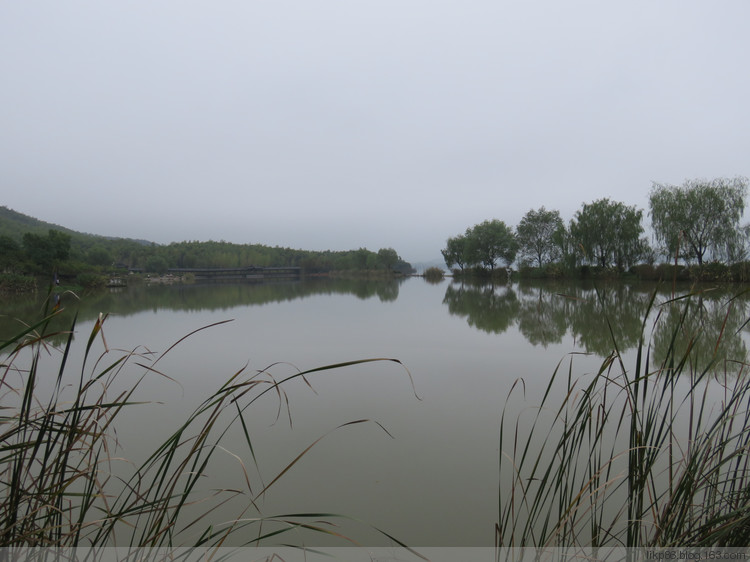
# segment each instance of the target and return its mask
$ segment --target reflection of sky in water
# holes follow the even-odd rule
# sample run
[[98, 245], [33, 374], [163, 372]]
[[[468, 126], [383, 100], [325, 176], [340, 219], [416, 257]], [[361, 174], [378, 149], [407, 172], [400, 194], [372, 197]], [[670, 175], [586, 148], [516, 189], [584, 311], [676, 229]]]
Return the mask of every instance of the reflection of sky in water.
[[[117, 427], [126, 458], [140, 457], [139, 447], [154, 447], [161, 440], [158, 429], [176, 426], [186, 414], [235, 372], [247, 364], [247, 376], [280, 360], [303, 369], [350, 360], [378, 357], [398, 358], [408, 368], [421, 401], [414, 396], [408, 374], [397, 363], [371, 363], [308, 376], [316, 394], [299, 378], [286, 386], [295, 430], [289, 431], [285, 415], [274, 425], [278, 400], [270, 394], [251, 409], [250, 428], [266, 483], [305, 447], [341, 423], [361, 419], [378, 420], [396, 439], [392, 439], [374, 424], [345, 427], [324, 439], [272, 489], [262, 506], [267, 512], [322, 511], [346, 514], [372, 522], [412, 545], [492, 545], [496, 512], [499, 415], [515, 379], [524, 377], [527, 401], [516, 391], [510, 406], [518, 411], [535, 403], [557, 365], [567, 374], [571, 355], [587, 341], [605, 341], [609, 335], [586, 331], [586, 318], [601, 332], [601, 317], [595, 318], [596, 302], [590, 293], [576, 295], [584, 301], [559, 296], [574, 289], [504, 288], [495, 292], [502, 300], [485, 299], [479, 288], [476, 302], [514, 310], [517, 317], [500, 323], [504, 328], [498, 333], [472, 326], [472, 319], [487, 317], [488, 310], [474, 310], [454, 296], [448, 305], [449, 282], [433, 286], [414, 278], [397, 287], [397, 299], [382, 300], [375, 294], [361, 299], [350, 293], [331, 292], [250, 305], [242, 293], [233, 306], [195, 307], [200, 289], [209, 297], [212, 287], [192, 288], [188, 311], [155, 306], [110, 315], [103, 330], [108, 346], [162, 352], [187, 333], [209, 324], [233, 318], [232, 322], [195, 333], [157, 363], [156, 368], [176, 381], [150, 374], [136, 398], [167, 403], [163, 406], [134, 406]], [[649, 293], [629, 291], [610, 295], [613, 307], [624, 315], [615, 331], [642, 322], [634, 311], [641, 311]], [[242, 486], [241, 469], [231, 456], [225, 454], [206, 484]], [[534, 322], [554, 325], [562, 313], [565, 329], [541, 343], [529, 338]], [[574, 355], [573, 376], [595, 372], [602, 361], [598, 356]], [[115, 386], [126, 388], [145, 371], [134, 365], [120, 376]], [[94, 321], [84, 319], [77, 328], [76, 349], [82, 350]], [[278, 364], [268, 370], [279, 379], [296, 372], [290, 364]], [[626, 367], [633, 363], [634, 351], [625, 352]], [[231, 440], [224, 445], [233, 450], [242, 442]], [[104, 350], [100, 339], [94, 346], [96, 355]], [[71, 376], [78, 369], [74, 355]]]

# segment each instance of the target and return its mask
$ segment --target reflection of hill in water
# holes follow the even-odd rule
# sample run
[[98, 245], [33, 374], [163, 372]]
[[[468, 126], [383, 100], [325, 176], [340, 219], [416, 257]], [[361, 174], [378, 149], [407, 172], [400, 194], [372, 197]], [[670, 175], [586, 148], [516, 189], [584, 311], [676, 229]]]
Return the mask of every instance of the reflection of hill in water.
[[[383, 302], [394, 301], [398, 298], [400, 284], [404, 279], [383, 280], [318, 278], [303, 281], [232, 284], [137, 285], [118, 292], [103, 291], [84, 295], [80, 298], [70, 293], [59, 295], [64, 309], [62, 314], [56, 318], [52, 327], [56, 330], [68, 330], [77, 312], [79, 322], [95, 319], [101, 312], [125, 316], [147, 311], [170, 310], [184, 311], [227, 310], [240, 306], [285, 302], [316, 295], [349, 294], [363, 300], [376, 297]], [[0, 320], [0, 339], [6, 341], [14, 337], [24, 329], [18, 319], [28, 323], [40, 318], [45, 305], [41, 299], [29, 297], [2, 303], [2, 316]]]
[[[515, 326], [531, 344], [545, 346], [561, 343], [565, 334], [570, 334], [583, 349], [605, 357], [616, 347], [622, 352], [636, 347], [644, 327], [644, 318], [655, 290], [657, 294], [645, 330], [651, 330], [652, 363], [661, 361], [671, 345], [675, 345], [678, 353], [685, 353], [689, 344], [696, 357], [711, 358], [715, 351], [717, 360], [729, 359], [743, 361], [747, 354], [747, 346], [742, 336], [748, 312], [748, 295], [735, 296], [731, 289], [708, 289], [687, 298], [671, 301], [671, 288], [658, 289], [654, 284], [593, 283], [541, 281], [506, 285], [452, 283], [447, 287], [444, 299], [450, 313], [465, 318], [469, 325], [486, 332], [500, 334]], [[683, 287], [683, 295], [690, 293], [690, 287]]]
[[[623, 352], [636, 347], [644, 325], [644, 318], [656, 286], [648, 284], [597, 283], [537, 281], [506, 285], [452, 283], [447, 286], [443, 301], [451, 314], [465, 319], [468, 325], [484, 332], [499, 335], [516, 328], [533, 346], [547, 346], [562, 343], [565, 336], [573, 338], [582, 349], [606, 357], [616, 346]], [[360, 299], [376, 298], [384, 302], [397, 300], [402, 280], [327, 279], [321, 278], [301, 281], [251, 284], [140, 285], [117, 293], [103, 292], [83, 296], [80, 300], [70, 294], [61, 295], [64, 311], [53, 323], [50, 330], [64, 331], [69, 329], [76, 313], [80, 322], [93, 320], [102, 312], [125, 316], [145, 311], [172, 310], [182, 311], [229, 310], [235, 307], [285, 302], [316, 295], [352, 295]], [[645, 330], [652, 365], [660, 364], [672, 344], [680, 355], [690, 347], [694, 356], [703, 358], [715, 356], [716, 360], [744, 360], [748, 350], [744, 335], [748, 316], [748, 295], [734, 296], [738, 289], [707, 289], [688, 298], [671, 301], [671, 287], [658, 290]], [[21, 332], [24, 326], [16, 319], [30, 322], [41, 317], [44, 304], [35, 298], [16, 298], [2, 304], [0, 323], [0, 339], [7, 341]], [[683, 287], [678, 294], [687, 295], [691, 287]], [[66, 336], [62, 334], [52, 341], [62, 342]]]

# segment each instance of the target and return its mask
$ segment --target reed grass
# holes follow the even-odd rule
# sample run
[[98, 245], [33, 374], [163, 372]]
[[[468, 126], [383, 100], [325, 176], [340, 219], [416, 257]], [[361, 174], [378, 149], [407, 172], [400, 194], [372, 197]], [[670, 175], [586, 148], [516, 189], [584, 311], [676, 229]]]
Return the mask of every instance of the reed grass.
[[[278, 380], [267, 369], [251, 372], [244, 368], [238, 370], [186, 417], [142, 463], [135, 465], [123, 462], [115, 428], [124, 411], [147, 405], [137, 395], [146, 377], [168, 377], [160, 371], [159, 361], [195, 331], [158, 356], [142, 348], [131, 351], [111, 350], [104, 335], [105, 315], [100, 315], [86, 341], [80, 372], [71, 372], [76, 319], [64, 333], [49, 329], [62, 310], [57, 307], [47, 310], [39, 321], [20, 330], [16, 337], [0, 343], [0, 547], [78, 547], [121, 546], [136, 547], [221, 546], [232, 536], [246, 546], [293, 542], [290, 533], [301, 528], [339, 538], [346, 544], [357, 544], [353, 538], [342, 535], [334, 521], [342, 516], [326, 513], [267, 515], [260, 507], [261, 500], [325, 435], [307, 447], [270, 480], [261, 479], [247, 412], [267, 395], [278, 401], [278, 414], [289, 408], [284, 385], [295, 379], [308, 383], [311, 374], [363, 363], [398, 360], [381, 358], [360, 360], [299, 371]], [[227, 455], [239, 462], [246, 482], [241, 489], [202, 490], [200, 482], [220, 456], [224, 463]], [[236, 516], [223, 523], [212, 522], [212, 514], [229, 505], [237, 505]], [[114, 383], [127, 372], [130, 381], [134, 371], [141, 373], [122, 391]], [[46, 371], [45, 355], [59, 354], [55, 372]], [[234, 440], [231, 451], [225, 442], [230, 432], [242, 434], [241, 450]], [[346, 422], [341, 427], [373, 422], [363, 419]], [[65, 343], [58, 350], [51, 342], [62, 335]], [[96, 340], [105, 348], [98, 356], [94, 350]], [[402, 547], [391, 535], [375, 529]]]
[[[601, 547], [746, 546], [750, 543], [750, 382], [744, 357], [718, 361], [718, 355], [700, 357], [696, 352], [702, 331], [688, 331], [685, 321], [694, 292], [657, 304], [654, 292], [643, 320], [640, 339], [633, 358], [627, 358], [620, 352], [609, 317], [608, 321], [613, 350], [592, 374], [574, 377], [575, 355], [560, 362], [531, 416], [530, 429], [523, 430], [528, 411], [519, 413], [512, 407], [525, 392], [525, 381], [519, 380], [509, 392], [501, 423], [499, 471], [500, 483], [495, 543], [500, 547]], [[649, 328], [657, 323], [663, 311], [679, 306], [682, 320], [672, 333], [666, 357], [654, 365]], [[735, 302], [727, 301], [727, 315]]]

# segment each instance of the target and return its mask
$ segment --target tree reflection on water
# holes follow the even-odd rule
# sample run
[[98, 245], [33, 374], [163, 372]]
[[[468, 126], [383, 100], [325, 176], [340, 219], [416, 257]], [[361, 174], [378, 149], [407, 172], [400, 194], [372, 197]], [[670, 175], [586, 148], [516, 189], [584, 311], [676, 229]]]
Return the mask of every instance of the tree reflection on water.
[[534, 346], [547, 346], [561, 343], [568, 333], [586, 351], [602, 356], [608, 356], [615, 347], [621, 352], [636, 348], [642, 332], [649, 343], [653, 361], [659, 362], [666, 356], [670, 345], [674, 345], [680, 357], [690, 348], [695, 357], [712, 358], [723, 365], [726, 361], [744, 361], [747, 354], [746, 332], [748, 320], [748, 295], [733, 287], [685, 287], [677, 298], [672, 297], [671, 288], [660, 288], [655, 285], [614, 282], [596, 284], [576, 282], [525, 282], [503, 285], [452, 282], [447, 288], [443, 302], [451, 314], [465, 318], [468, 325], [488, 333], [500, 334], [514, 327]]

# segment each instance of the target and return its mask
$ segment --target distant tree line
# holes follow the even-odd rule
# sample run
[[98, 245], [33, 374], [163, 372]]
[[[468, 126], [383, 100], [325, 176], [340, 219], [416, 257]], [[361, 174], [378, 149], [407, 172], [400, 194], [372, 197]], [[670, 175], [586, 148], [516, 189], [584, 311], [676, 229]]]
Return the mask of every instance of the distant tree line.
[[383, 248], [376, 252], [363, 248], [347, 251], [310, 251], [260, 245], [210, 241], [206, 242], [189, 241], [160, 245], [125, 239], [114, 239], [66, 232], [52, 228], [45, 233], [26, 232], [19, 239], [6, 234], [0, 234], [0, 273], [6, 280], [20, 276], [49, 275], [56, 273], [62, 278], [70, 278], [92, 273], [105, 274], [133, 271], [146, 273], [163, 274], [172, 268], [210, 268], [263, 267], [298, 267], [310, 274], [346, 270], [378, 270], [388, 273], [411, 273], [413, 269], [409, 263], [403, 260], [393, 248]]
[[[538, 209], [528, 211], [514, 229], [497, 219], [488, 220], [469, 228], [463, 233], [448, 239], [442, 253], [447, 265], [459, 274], [483, 272], [492, 275], [497, 266], [509, 267], [516, 262], [522, 270], [542, 271], [551, 276], [558, 276], [573, 271], [604, 270], [612, 272], [633, 271], [636, 266], [680, 262], [686, 266], [747, 264], [750, 235], [750, 226], [739, 224], [744, 212], [748, 183], [746, 178], [739, 177], [734, 179], [690, 180], [679, 186], [654, 183], [648, 199], [653, 245], [645, 235], [643, 210], [606, 198], [583, 204], [566, 226], [557, 210]], [[750, 279], [750, 265], [745, 268]]]

